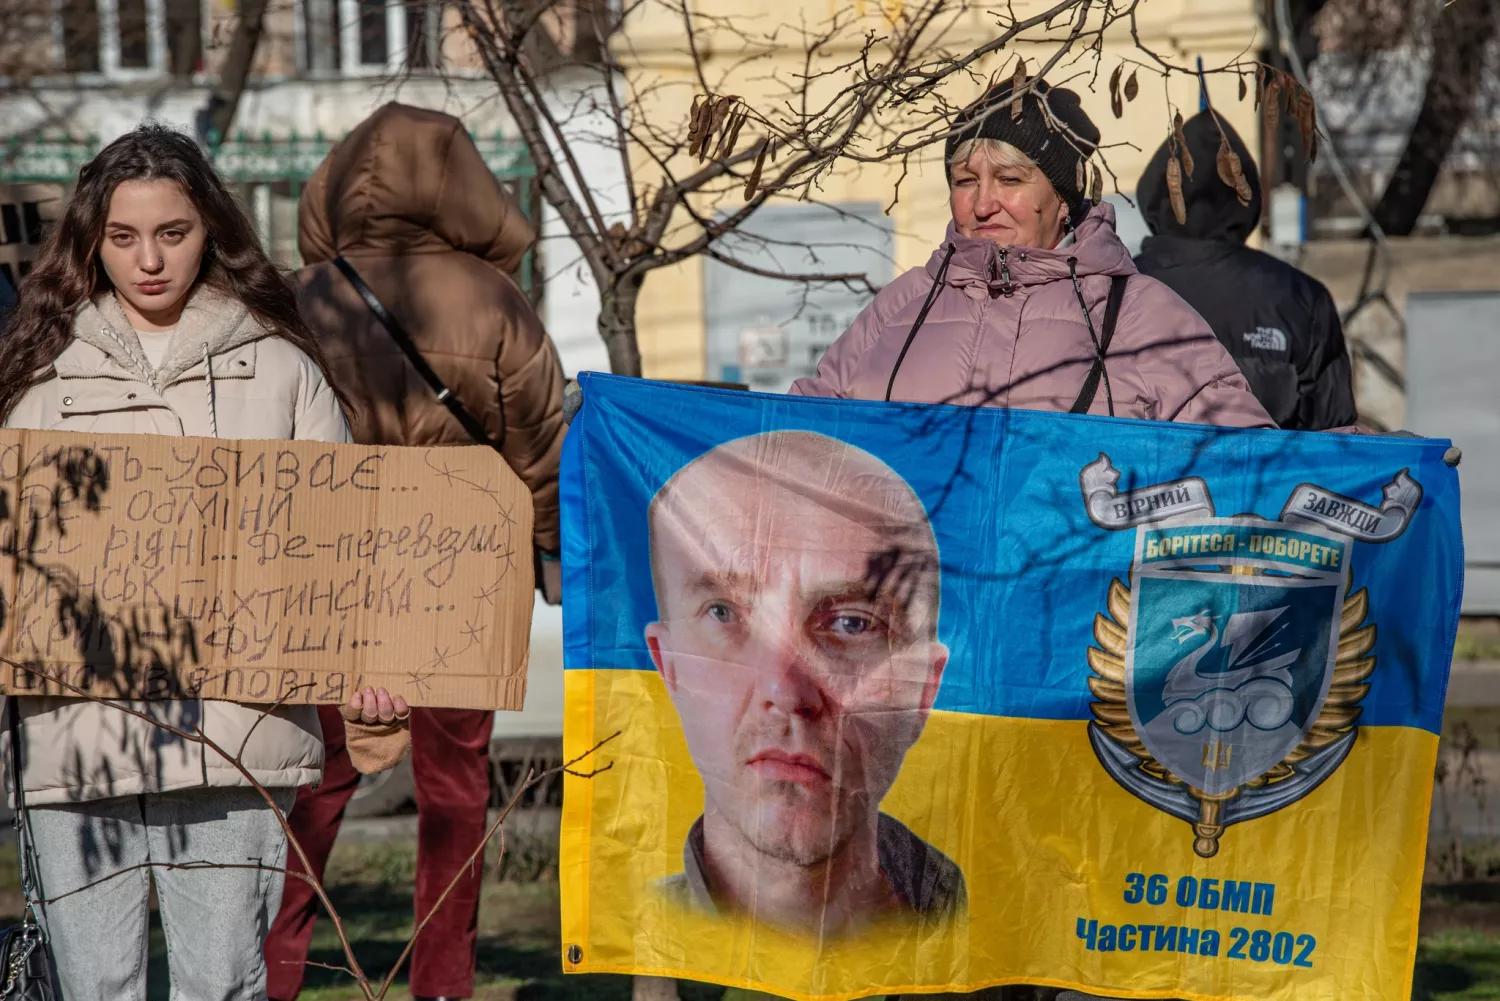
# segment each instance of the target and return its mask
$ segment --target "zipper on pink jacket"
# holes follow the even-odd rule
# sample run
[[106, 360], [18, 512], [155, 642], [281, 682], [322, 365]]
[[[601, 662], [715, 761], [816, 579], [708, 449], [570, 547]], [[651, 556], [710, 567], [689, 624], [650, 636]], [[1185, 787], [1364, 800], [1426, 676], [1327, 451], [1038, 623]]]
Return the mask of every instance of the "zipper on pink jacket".
[[[1014, 287], [1008, 267], [1008, 248], [1001, 247], [998, 251], [999, 255], [999, 271], [998, 278], [1002, 284], [999, 292], [1008, 297], [1013, 293]], [[995, 261], [991, 257], [989, 271], [989, 281], [994, 282], [997, 278]]]

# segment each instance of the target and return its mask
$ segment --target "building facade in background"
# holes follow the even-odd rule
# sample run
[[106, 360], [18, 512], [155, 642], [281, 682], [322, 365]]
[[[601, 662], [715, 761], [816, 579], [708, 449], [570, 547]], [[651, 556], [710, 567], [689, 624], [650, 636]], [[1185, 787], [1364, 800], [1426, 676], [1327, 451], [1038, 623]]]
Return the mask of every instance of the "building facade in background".
[[[538, 302], [570, 372], [605, 364], [589, 306], [597, 307], [597, 292], [556, 218], [539, 198], [533, 165], [494, 86], [467, 45], [455, 10], [435, 0], [270, 0], [249, 79], [229, 133], [210, 145], [219, 171], [233, 183], [274, 258], [286, 267], [297, 267], [296, 220], [302, 185], [335, 142], [377, 107], [392, 100], [454, 114], [464, 122], [496, 176], [512, 187], [541, 227], [542, 240], [516, 276]], [[0, 102], [0, 182], [72, 184], [79, 169], [103, 144], [148, 119], [200, 134], [214, 82], [224, 65], [238, 21], [231, 0], [0, 0]], [[563, 112], [598, 76], [580, 71], [562, 33], [559, 66], [543, 79]], [[618, 159], [603, 155], [589, 169], [603, 190], [624, 185]]]

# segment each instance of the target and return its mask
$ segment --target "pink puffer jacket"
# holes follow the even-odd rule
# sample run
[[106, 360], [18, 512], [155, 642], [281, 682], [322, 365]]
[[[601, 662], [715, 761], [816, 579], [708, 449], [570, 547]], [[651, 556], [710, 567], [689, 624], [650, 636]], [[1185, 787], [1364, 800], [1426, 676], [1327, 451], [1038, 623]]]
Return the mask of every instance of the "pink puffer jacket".
[[909, 270], [880, 292], [821, 359], [816, 376], [797, 380], [789, 392], [809, 396], [883, 400], [898, 357], [951, 246], [954, 252], [942, 285], [896, 374], [891, 400], [1068, 411], [1076, 400], [1096, 356], [1079, 297], [1086, 303], [1096, 332], [1101, 333], [1112, 276], [1130, 276], [1106, 362], [1109, 389], [1101, 380], [1089, 413], [1108, 414], [1112, 394], [1115, 416], [1224, 426], [1275, 427], [1205, 320], [1164, 284], [1136, 272], [1129, 253], [1116, 234], [1113, 207], [1095, 206], [1081, 224], [1071, 245], [1051, 250], [999, 246], [987, 240], [960, 237], [951, 224], [944, 242], [925, 267]]

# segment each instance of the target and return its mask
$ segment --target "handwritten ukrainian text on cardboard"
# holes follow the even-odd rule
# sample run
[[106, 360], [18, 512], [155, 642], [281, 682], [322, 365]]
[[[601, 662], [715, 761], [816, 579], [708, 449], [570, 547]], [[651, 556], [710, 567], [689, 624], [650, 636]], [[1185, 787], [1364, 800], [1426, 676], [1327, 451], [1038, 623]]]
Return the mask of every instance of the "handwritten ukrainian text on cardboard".
[[0, 657], [0, 690], [7, 694], [75, 694], [71, 689], [120, 698], [205, 698], [247, 702], [340, 703], [361, 685], [383, 686], [421, 706], [520, 709], [523, 703], [534, 584], [531, 559], [532, 513], [530, 494], [497, 453], [485, 447], [416, 448], [0, 430]]

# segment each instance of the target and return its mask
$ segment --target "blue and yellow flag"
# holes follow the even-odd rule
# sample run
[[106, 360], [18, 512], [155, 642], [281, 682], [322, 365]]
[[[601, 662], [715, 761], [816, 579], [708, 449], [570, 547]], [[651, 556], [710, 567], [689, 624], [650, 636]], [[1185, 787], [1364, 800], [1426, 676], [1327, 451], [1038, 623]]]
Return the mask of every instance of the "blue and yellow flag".
[[1116, 997], [1322, 1001], [1409, 999], [1434, 763], [1463, 581], [1457, 473], [1443, 462], [1446, 441], [1235, 430], [1032, 412], [773, 397], [592, 376], [566, 442], [563, 476], [567, 756], [582, 756], [566, 781], [562, 839], [563, 959], [567, 971], [642, 973], [739, 985], [800, 999], [964, 990], [1009, 983], [1080, 987]]

